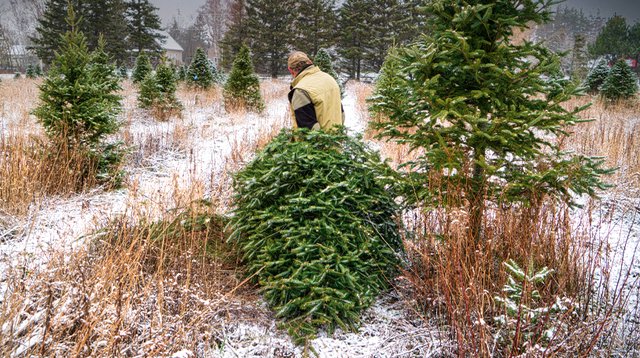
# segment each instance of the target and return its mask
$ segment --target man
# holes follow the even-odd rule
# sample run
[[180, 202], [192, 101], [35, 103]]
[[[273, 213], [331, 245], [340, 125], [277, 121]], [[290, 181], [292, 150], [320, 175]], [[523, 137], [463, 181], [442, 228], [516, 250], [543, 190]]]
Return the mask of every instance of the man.
[[294, 128], [303, 128], [327, 130], [344, 124], [344, 112], [342, 106], [340, 89], [335, 79], [315, 66], [305, 53], [296, 50], [288, 57], [288, 70], [294, 78], [288, 97], [291, 106]]

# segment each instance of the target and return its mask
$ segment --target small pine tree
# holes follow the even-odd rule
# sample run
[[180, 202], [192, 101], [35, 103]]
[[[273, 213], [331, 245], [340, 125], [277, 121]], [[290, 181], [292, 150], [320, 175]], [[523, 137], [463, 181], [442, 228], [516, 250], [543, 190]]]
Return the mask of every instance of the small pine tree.
[[16, 80], [21, 79], [22, 77], [20, 72], [15, 72], [14, 75], [13, 79], [14, 78]]
[[38, 78], [39, 77], [43, 75], [43, 72], [41, 66], [39, 64], [35, 64], [37, 65], [34, 65], [35, 74]]
[[204, 51], [202, 48], [198, 48], [195, 53], [192, 61], [189, 67], [187, 77], [187, 81], [190, 85], [198, 87], [202, 89], [207, 89], [214, 85], [214, 76], [211, 71], [211, 67]]
[[145, 52], [143, 52], [138, 55], [132, 75], [132, 80], [134, 83], [138, 83], [145, 79], [145, 78], [153, 69], [150, 62], [149, 58]]
[[26, 77], [32, 79], [37, 77], [34, 67], [32, 64], [29, 64], [26, 69]]
[[244, 44], [240, 49], [233, 63], [231, 71], [224, 87], [223, 95], [225, 104], [225, 109], [228, 111], [241, 107], [260, 112], [263, 110], [265, 105], [260, 92], [260, 84], [258, 76], [255, 74], [250, 52], [249, 48]]
[[99, 179], [111, 181], [119, 164], [122, 152], [116, 145], [103, 143], [106, 135], [116, 132], [119, 127], [117, 116], [121, 109], [121, 97], [116, 93], [121, 89], [119, 79], [115, 74], [115, 67], [110, 64], [110, 59], [104, 52], [104, 41], [100, 42], [99, 48], [93, 53], [89, 53], [84, 35], [78, 29], [78, 20], [72, 7], [68, 9], [68, 22], [71, 28], [63, 38], [62, 45], [44, 81], [40, 87], [40, 104], [33, 112], [53, 142], [77, 150], [97, 165]]
[[176, 88], [177, 90], [176, 78], [174, 69], [163, 59], [157, 68], [155, 73], [149, 73], [141, 83], [138, 97], [138, 101], [141, 108], [147, 109], [151, 110], [155, 117], [160, 120], [165, 120], [174, 115], [180, 115], [183, 107], [176, 96]]
[[610, 69], [606, 61], [601, 59], [596, 66], [596, 67], [591, 70], [586, 79], [585, 83], [590, 93], [597, 93], [607, 77], [609, 75]]
[[177, 74], [179, 82], [180, 81], [186, 81], [187, 77], [188, 70], [186, 66], [182, 65], [178, 70], [178, 74]]
[[340, 88], [341, 96], [344, 96], [344, 89], [342, 84], [335, 70], [334, 70], [331, 57], [328, 52], [324, 48], [320, 48], [316, 54], [313, 63], [321, 69], [324, 72], [330, 75], [335, 79], [338, 84]]
[[622, 99], [627, 99], [635, 95], [638, 90], [637, 77], [626, 63], [624, 60], [620, 60], [612, 67], [601, 87], [601, 94], [607, 99], [615, 101]]
[[121, 78], [124, 79], [128, 79], [128, 71], [126, 66], [120, 66], [118, 69], [118, 73]]

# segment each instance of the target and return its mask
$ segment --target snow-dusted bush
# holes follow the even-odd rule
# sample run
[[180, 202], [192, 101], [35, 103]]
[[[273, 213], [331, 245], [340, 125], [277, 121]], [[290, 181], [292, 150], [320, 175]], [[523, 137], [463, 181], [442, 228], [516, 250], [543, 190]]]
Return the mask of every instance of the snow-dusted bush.
[[638, 91], [638, 77], [626, 63], [624, 60], [620, 60], [612, 67], [603, 83], [601, 87], [601, 93], [606, 99], [613, 100], [626, 99], [635, 95]]
[[247, 274], [255, 278], [262, 288], [265, 300], [276, 310], [277, 316], [286, 320], [285, 325], [296, 342], [301, 343], [314, 335], [318, 327], [325, 326], [331, 331], [338, 326], [349, 330], [358, 322], [359, 313], [371, 304], [379, 292], [388, 286], [387, 280], [392, 277], [398, 263], [397, 255], [402, 245], [395, 218], [397, 206], [388, 186], [393, 180], [391, 169], [357, 139], [347, 136], [344, 132], [334, 133], [301, 130], [296, 132], [282, 132], [250, 163], [235, 176], [235, 208], [231, 223], [232, 232], [231, 239], [239, 245], [247, 265]]

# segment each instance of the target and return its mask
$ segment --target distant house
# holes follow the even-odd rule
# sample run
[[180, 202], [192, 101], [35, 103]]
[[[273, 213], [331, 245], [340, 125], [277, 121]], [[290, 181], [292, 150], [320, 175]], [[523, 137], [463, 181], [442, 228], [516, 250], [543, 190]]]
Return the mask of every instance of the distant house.
[[158, 43], [161, 47], [167, 59], [177, 65], [183, 64], [183, 55], [184, 49], [165, 31], [158, 31], [158, 33], [164, 37], [164, 40], [158, 40]]

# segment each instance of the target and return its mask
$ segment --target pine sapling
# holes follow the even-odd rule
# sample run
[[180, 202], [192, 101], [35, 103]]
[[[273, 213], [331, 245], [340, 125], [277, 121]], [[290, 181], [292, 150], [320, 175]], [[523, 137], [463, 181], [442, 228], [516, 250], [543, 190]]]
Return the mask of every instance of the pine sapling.
[[265, 105], [260, 92], [260, 82], [258, 77], [255, 73], [249, 49], [245, 44], [240, 49], [233, 63], [231, 71], [224, 87], [223, 94], [226, 111], [231, 111], [242, 108], [259, 112], [263, 110]]
[[601, 87], [601, 93], [605, 99], [614, 101], [631, 98], [638, 92], [638, 77], [624, 60], [620, 60], [612, 67]]
[[139, 83], [144, 80], [147, 75], [148, 74], [153, 71], [150, 60], [148, 56], [144, 51], [138, 55], [133, 71], [132, 76], [132, 81], [135, 83]]

